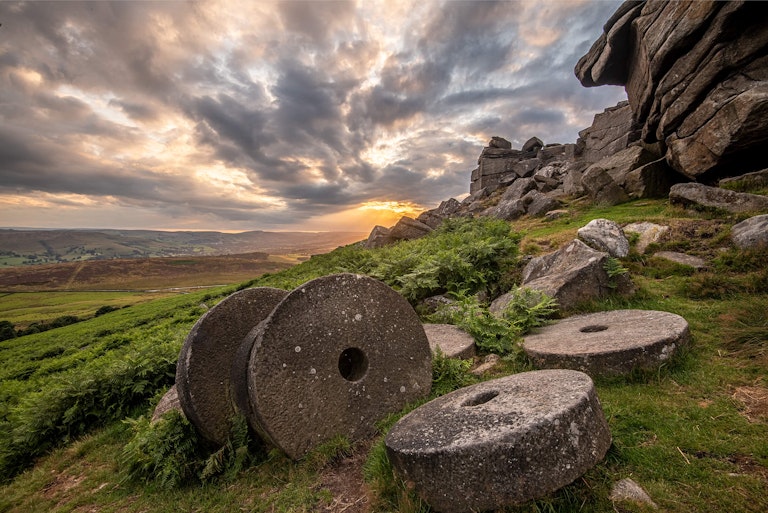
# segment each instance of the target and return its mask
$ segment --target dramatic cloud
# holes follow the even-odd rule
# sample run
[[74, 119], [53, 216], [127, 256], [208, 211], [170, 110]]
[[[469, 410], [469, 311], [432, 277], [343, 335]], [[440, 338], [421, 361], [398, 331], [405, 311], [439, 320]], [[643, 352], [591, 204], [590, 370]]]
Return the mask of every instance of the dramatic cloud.
[[252, 2], [243, 0], [204, 0], [196, 2], [0, 2], [0, 217], [4, 226], [89, 227], [243, 230], [255, 229], [368, 230], [373, 224], [467, 193], [470, 173], [483, 146], [496, 134], [519, 146], [534, 134], [547, 142], [575, 142], [578, 131], [589, 125], [594, 115], [626, 97], [622, 88], [582, 89], [572, 72], [574, 65], [600, 33], [602, 25], [619, 6], [619, 0], [477, 2], [380, 0]]

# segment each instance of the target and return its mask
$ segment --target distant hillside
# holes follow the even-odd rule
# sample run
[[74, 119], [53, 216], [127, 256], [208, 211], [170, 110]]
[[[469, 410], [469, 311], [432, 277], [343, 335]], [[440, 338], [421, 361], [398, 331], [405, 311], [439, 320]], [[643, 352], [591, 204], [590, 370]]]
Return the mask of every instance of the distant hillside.
[[365, 238], [367, 234], [359, 232], [279, 232], [253, 231], [240, 233], [128, 230], [44, 230], [0, 229], [0, 266], [11, 266], [120, 258], [139, 258], [177, 256], [205, 256], [239, 254], [257, 252], [272, 254], [310, 254], [324, 253], [336, 248]]

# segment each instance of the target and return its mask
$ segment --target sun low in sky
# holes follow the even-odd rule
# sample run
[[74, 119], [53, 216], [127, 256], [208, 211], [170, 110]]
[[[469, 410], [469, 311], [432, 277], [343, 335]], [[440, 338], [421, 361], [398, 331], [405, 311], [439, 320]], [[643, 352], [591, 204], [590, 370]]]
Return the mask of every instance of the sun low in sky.
[[449, 198], [465, 195], [479, 153], [492, 135], [505, 137], [518, 147], [534, 134], [546, 142], [575, 142], [578, 131], [590, 125], [594, 114], [626, 97], [622, 88], [582, 89], [572, 68], [599, 35], [603, 24], [617, 8], [618, 0], [480, 2], [383, 0], [286, 2], [203, 0], [195, 2], [0, 2], [0, 226], [63, 228], [130, 228], [234, 231], [243, 230], [370, 230], [374, 224], [393, 225], [401, 215], [415, 216]]

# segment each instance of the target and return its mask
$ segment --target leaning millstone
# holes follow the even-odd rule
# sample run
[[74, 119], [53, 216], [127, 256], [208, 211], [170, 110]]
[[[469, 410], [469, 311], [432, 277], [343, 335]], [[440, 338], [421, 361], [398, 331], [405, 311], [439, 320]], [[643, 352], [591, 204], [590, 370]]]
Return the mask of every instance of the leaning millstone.
[[611, 435], [591, 379], [584, 373], [567, 370], [545, 370], [521, 373], [463, 388], [438, 398], [416, 409], [398, 421], [385, 438], [387, 454], [397, 474], [437, 511], [448, 513], [494, 510], [540, 498], [572, 482], [602, 459], [611, 443]]
[[761, 215], [752, 217], [733, 226], [731, 233], [732, 240], [737, 247], [741, 249], [745, 249], [768, 248], [768, 215]]
[[194, 325], [184, 341], [177, 364], [176, 381], [180, 404], [186, 416], [204, 438], [215, 444], [224, 444], [228, 438], [231, 420], [237, 413], [231, 378], [232, 367], [237, 353], [246, 334], [269, 314], [277, 303], [285, 296], [286, 291], [272, 288], [262, 287], [241, 290], [227, 297], [205, 313]]
[[577, 231], [578, 237], [587, 244], [597, 250], [607, 252], [610, 256], [620, 258], [626, 257], [629, 252], [629, 242], [619, 225], [613, 221], [605, 219], [594, 219]]
[[626, 374], [636, 369], [645, 370], [656, 369], [670, 359], [679, 349], [688, 344], [690, 335], [687, 321], [679, 315], [658, 311], [634, 310], [617, 310], [570, 317], [548, 326], [536, 330], [524, 338], [523, 349], [538, 368], [565, 368], [583, 371], [593, 376]]
[[376, 433], [375, 423], [387, 415], [400, 410], [408, 403], [428, 395], [431, 387], [431, 353], [427, 337], [418, 316], [406, 300], [387, 285], [370, 277], [351, 274], [338, 274], [312, 280], [290, 292], [262, 324], [248, 336], [254, 342], [248, 369], [248, 388], [252, 410], [248, 421], [264, 440], [281, 449], [292, 459], [299, 459], [316, 446], [340, 435], [355, 441]]
[[456, 326], [448, 324], [424, 324], [423, 326], [433, 353], [439, 348], [440, 352], [446, 357], [460, 359], [468, 359], [475, 356], [475, 340], [471, 335]]
[[183, 414], [179, 401], [178, 391], [176, 385], [173, 385], [163, 396], [156, 407], [151, 418], [151, 423], [158, 421], [166, 413], [172, 410], [177, 410]]

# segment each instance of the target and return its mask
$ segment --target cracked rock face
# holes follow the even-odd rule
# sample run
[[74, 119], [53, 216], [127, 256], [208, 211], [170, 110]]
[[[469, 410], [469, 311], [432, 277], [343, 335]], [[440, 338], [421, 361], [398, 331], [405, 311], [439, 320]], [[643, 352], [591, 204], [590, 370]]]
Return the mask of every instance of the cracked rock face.
[[522, 373], [463, 388], [434, 400], [418, 408], [398, 421], [385, 438], [386, 451], [398, 475], [414, 488], [434, 510], [446, 513], [492, 510], [542, 497], [575, 480], [603, 458], [611, 442], [611, 435], [591, 380], [585, 373], [567, 370], [546, 370]]
[[625, 86], [635, 120], [643, 124], [642, 139], [647, 143], [662, 142], [666, 147], [666, 160], [674, 169], [692, 179], [705, 182], [767, 167], [768, 158], [762, 149], [768, 140], [768, 56], [764, 53], [768, 43], [768, 16], [763, 2], [706, 2], [650, 0], [644, 2], [625, 2], [607, 22], [602, 35], [576, 65], [575, 73], [585, 87], [610, 84]]

